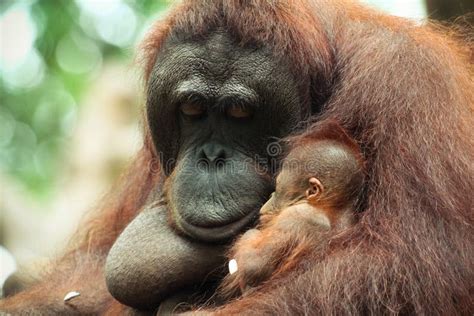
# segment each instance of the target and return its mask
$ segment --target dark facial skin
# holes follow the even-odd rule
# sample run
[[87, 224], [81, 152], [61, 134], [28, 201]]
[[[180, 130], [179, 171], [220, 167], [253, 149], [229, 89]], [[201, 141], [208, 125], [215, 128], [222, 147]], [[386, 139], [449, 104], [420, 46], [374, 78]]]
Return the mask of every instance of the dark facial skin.
[[258, 211], [273, 189], [267, 146], [272, 138], [286, 136], [303, 115], [293, 110], [301, 107], [295, 82], [283, 62], [278, 62], [263, 48], [245, 48], [237, 46], [226, 33], [218, 31], [203, 41], [173, 37], [167, 44], [164, 53], [160, 55], [152, 72], [148, 92], [148, 120], [156, 147], [160, 155], [165, 172], [173, 174], [173, 180], [167, 185], [166, 196], [173, 221], [182, 232], [196, 239], [208, 242], [223, 242], [234, 236], [258, 217]]
[[221, 246], [258, 218], [258, 211], [273, 190], [272, 171], [267, 146], [274, 138], [286, 136], [303, 115], [294, 109], [301, 108], [296, 84], [283, 62], [279, 62], [264, 48], [245, 48], [236, 46], [227, 34], [218, 31], [206, 39], [195, 40], [172, 37], [167, 43], [152, 72], [148, 89], [147, 117], [155, 144], [160, 156], [166, 179], [164, 187], [165, 206], [146, 210], [131, 222], [115, 243], [107, 258], [106, 275], [109, 292], [122, 303], [141, 309], [155, 308], [172, 295], [182, 300], [181, 293], [203, 283], [211, 271], [219, 271], [224, 265], [224, 250]]
[[344, 229], [352, 225], [354, 221], [355, 195], [354, 190], [363, 186], [363, 176], [362, 169], [357, 159], [349, 149], [338, 143], [319, 141], [304, 148], [293, 151], [286, 159], [281, 172], [277, 178], [276, 189], [269, 201], [261, 208], [261, 225], [259, 229], [252, 229], [246, 232], [237, 243], [232, 257], [237, 261], [238, 271], [226, 281], [229, 287], [239, 288], [244, 293], [269, 278], [276, 270], [283, 271], [293, 269], [297, 263], [309, 248], [315, 245], [325, 246], [325, 240], [332, 229]]

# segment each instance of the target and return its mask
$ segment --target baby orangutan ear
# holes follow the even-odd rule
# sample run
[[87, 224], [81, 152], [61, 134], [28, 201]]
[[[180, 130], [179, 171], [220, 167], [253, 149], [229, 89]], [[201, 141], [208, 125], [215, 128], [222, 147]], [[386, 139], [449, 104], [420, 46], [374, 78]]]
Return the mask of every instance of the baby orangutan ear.
[[317, 178], [313, 177], [311, 177], [308, 181], [309, 187], [306, 191], [306, 198], [310, 201], [316, 201], [324, 191], [323, 185], [321, 183]]

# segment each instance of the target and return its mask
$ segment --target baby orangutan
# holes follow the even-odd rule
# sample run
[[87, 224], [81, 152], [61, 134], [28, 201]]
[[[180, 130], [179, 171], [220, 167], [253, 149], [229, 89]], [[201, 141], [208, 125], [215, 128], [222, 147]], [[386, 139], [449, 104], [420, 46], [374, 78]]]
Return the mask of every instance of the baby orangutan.
[[280, 172], [276, 180], [276, 189], [269, 200], [260, 210], [260, 229], [251, 229], [242, 236], [233, 249], [229, 266], [230, 274], [224, 284], [222, 291], [232, 293], [239, 289], [244, 292], [266, 280], [273, 275], [292, 269], [307, 252], [318, 250], [313, 248], [315, 244], [324, 247], [328, 234], [349, 227], [354, 221], [354, 212], [364, 184], [364, 165], [361, 153], [357, 145], [338, 124], [330, 121], [314, 131], [289, 139], [290, 147], [289, 154], [284, 161]]

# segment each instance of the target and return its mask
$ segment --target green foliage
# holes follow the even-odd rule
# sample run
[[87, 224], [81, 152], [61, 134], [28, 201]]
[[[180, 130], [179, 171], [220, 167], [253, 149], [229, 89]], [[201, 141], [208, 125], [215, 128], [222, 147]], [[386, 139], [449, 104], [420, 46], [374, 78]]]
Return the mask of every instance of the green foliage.
[[79, 1], [53, 1], [49, 0], [27, 1], [8, 1], [0, 1], [0, 18], [2, 22], [2, 50], [0, 90], [0, 170], [22, 183], [32, 193], [38, 197], [47, 197], [51, 192], [61, 168], [61, 162], [74, 126], [79, 104], [84, 93], [89, 87], [92, 78], [98, 74], [104, 61], [110, 58], [119, 59], [128, 64], [132, 54], [134, 44], [150, 21], [168, 7], [167, 1]]

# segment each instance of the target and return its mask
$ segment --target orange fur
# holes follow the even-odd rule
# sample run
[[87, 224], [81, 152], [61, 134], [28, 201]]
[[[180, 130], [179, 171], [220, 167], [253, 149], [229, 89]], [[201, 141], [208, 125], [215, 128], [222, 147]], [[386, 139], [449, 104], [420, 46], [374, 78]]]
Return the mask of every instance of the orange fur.
[[[279, 279], [267, 283], [249, 296], [226, 304], [214, 313], [223, 315], [247, 313], [262, 314], [446, 314], [472, 314], [474, 307], [472, 298], [474, 279], [473, 257], [474, 193], [474, 132], [472, 64], [469, 59], [472, 48], [461, 45], [440, 28], [388, 16], [344, 0], [295, 0], [291, 1], [245, 0], [185, 0], [174, 9], [165, 20], [154, 27], [144, 45], [145, 80], [167, 36], [175, 32], [193, 35], [205, 34], [217, 25], [224, 27], [243, 45], [263, 45], [271, 48], [276, 58], [288, 59], [300, 84], [304, 108], [296, 109], [311, 114], [311, 104], [325, 103], [322, 112], [314, 119], [330, 118], [338, 120], [362, 148], [367, 161], [368, 185], [363, 216], [351, 229], [330, 238], [328, 250], [307, 254], [308, 259]], [[31, 290], [0, 302], [0, 310], [15, 311], [32, 309], [45, 313], [82, 311], [100, 313], [116, 304], [103, 287], [96, 285], [102, 282], [101, 272], [103, 260], [118, 234], [142, 208], [150, 192], [163, 180], [153, 167], [158, 157], [147, 140], [144, 147], [120, 185], [80, 229], [65, 255]], [[73, 285], [71, 278], [90, 293], [84, 296], [84, 310], [64, 309], [63, 293]], [[150, 139], [146, 128], [145, 139]]]

